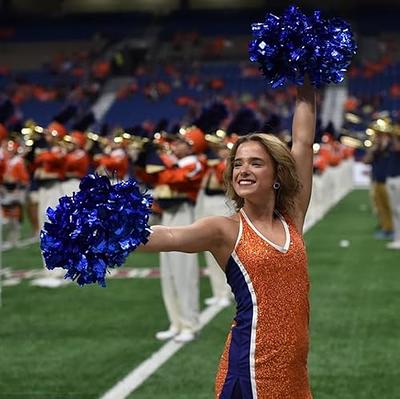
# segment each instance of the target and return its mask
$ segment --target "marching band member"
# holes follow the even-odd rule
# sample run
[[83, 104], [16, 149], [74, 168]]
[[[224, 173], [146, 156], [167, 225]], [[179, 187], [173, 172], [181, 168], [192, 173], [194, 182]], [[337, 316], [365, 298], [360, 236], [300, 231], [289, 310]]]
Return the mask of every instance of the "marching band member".
[[393, 131], [392, 144], [388, 168], [387, 186], [392, 212], [394, 237], [392, 242], [387, 244], [388, 249], [400, 250], [400, 125], [395, 125]]
[[26, 210], [29, 221], [31, 225], [33, 238], [38, 237], [40, 232], [41, 227], [39, 224], [39, 184], [35, 177], [35, 168], [36, 170], [35, 159], [39, 154], [48, 149], [49, 145], [44, 133], [46, 131], [41, 127], [36, 125], [32, 119], [25, 122], [25, 128], [30, 129], [30, 134], [28, 134], [28, 140], [31, 140], [31, 145], [26, 145], [24, 151], [24, 157], [30, 178], [30, 184], [28, 189]]
[[364, 158], [364, 162], [371, 165], [371, 195], [373, 204], [378, 218], [379, 230], [375, 232], [374, 237], [377, 239], [389, 239], [393, 237], [393, 226], [392, 213], [386, 180], [388, 175], [388, 169], [390, 158], [390, 148], [391, 138], [389, 132], [393, 129], [392, 125], [389, 121], [385, 121], [382, 128], [376, 121], [369, 126], [374, 132], [374, 144], [367, 152]]
[[20, 238], [21, 226], [23, 215], [23, 205], [25, 201], [26, 191], [29, 181], [29, 175], [25, 165], [23, 157], [18, 152], [19, 146], [17, 142], [12, 140], [9, 140], [5, 147], [6, 156], [4, 157], [5, 161], [5, 167], [2, 175], [1, 194], [1, 203], [5, 221], [8, 227], [8, 241], [15, 246]]
[[[205, 165], [199, 157], [205, 150], [207, 146], [203, 132], [196, 127], [192, 127], [179, 134], [171, 146], [172, 155], [162, 154], [161, 157], [164, 163], [164, 169], [155, 174], [153, 179], [155, 183], [154, 196], [162, 211], [162, 224], [173, 226], [186, 225], [194, 222], [194, 207], [196, 200], [205, 171]], [[191, 254], [175, 252], [160, 252], [160, 264], [162, 293], [170, 324], [169, 328], [165, 331], [161, 331], [156, 334], [156, 338], [160, 340], [173, 339], [178, 342], [188, 342], [194, 339], [199, 326], [199, 271], [197, 254]]]
[[81, 180], [88, 172], [90, 160], [88, 155], [84, 148], [86, 143], [86, 136], [81, 132], [75, 131], [71, 133], [70, 150], [65, 156], [64, 171], [64, 180], [62, 183], [62, 190], [65, 195], [71, 196], [75, 192], [79, 191], [79, 185]]
[[39, 189], [38, 190], [38, 210], [39, 228], [42, 228], [46, 219], [46, 211], [48, 207], [54, 208], [58, 203], [59, 198], [64, 195], [61, 183], [64, 177], [64, 164], [66, 152], [65, 149], [60, 146], [58, 136], [54, 132], [46, 131], [45, 137], [48, 147], [47, 149], [37, 148], [34, 160], [34, 177], [37, 181]]
[[[231, 142], [222, 142], [215, 145], [214, 151], [210, 152], [208, 159], [208, 170], [202, 181], [202, 188], [196, 206], [196, 219], [209, 216], [230, 216], [233, 212], [233, 208], [229, 207], [228, 199], [225, 195], [224, 173], [226, 165], [226, 160], [229, 154], [229, 144], [234, 144]], [[229, 306], [231, 302], [232, 296], [231, 289], [227, 283], [225, 275], [210, 252], [205, 252], [205, 256], [212, 292], [212, 297], [204, 299], [207, 305]]]
[[104, 152], [94, 156], [94, 160], [96, 165], [96, 171], [100, 174], [105, 174], [111, 177], [111, 176], [118, 181], [128, 178], [129, 165], [129, 161], [127, 153], [124, 148], [122, 143], [116, 142], [114, 141], [104, 149]]

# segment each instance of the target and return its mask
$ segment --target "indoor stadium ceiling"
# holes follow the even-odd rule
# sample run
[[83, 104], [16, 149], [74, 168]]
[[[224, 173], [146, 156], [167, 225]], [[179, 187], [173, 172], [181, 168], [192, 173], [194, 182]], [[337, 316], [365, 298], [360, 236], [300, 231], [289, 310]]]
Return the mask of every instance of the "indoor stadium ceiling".
[[9, 14], [20, 13], [37, 13], [50, 15], [86, 12], [94, 13], [99, 12], [142, 11], [147, 11], [159, 14], [167, 13], [174, 10], [181, 9], [209, 9], [256, 8], [270, 10], [280, 10], [290, 4], [296, 4], [307, 9], [320, 9], [337, 13], [362, 13], [369, 10], [373, 10], [378, 11], [384, 9], [386, 11], [400, 7], [400, 0], [326, 0], [322, 1], [310, 0], [293, 1], [281, 0], [43, 0], [39, 1], [35, 0], [0, 0], [0, 12]]

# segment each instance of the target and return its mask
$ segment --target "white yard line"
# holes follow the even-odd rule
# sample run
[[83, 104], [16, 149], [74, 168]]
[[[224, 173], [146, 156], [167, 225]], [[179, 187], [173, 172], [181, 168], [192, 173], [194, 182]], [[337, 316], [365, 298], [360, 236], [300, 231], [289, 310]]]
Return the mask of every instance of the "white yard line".
[[29, 238], [21, 239], [21, 240], [17, 242], [15, 246], [8, 242], [4, 242], [0, 244], [0, 248], [2, 252], [15, 248], [22, 248], [33, 244], [38, 242], [40, 238], [36, 237], [31, 237]]
[[[101, 397], [101, 399], [124, 399], [135, 390], [160, 367], [170, 358], [186, 344], [184, 343], [177, 343], [172, 340], [165, 344], [156, 352], [134, 369], [125, 377]], [[203, 311], [200, 315], [200, 328], [202, 328], [206, 325], [224, 308], [219, 306], [210, 306]]]

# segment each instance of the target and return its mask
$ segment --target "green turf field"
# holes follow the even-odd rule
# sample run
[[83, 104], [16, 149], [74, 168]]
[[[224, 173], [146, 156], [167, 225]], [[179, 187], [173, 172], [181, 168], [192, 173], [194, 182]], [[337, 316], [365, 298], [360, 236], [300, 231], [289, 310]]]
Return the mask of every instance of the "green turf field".
[[[56, 289], [32, 288], [27, 282], [3, 289], [3, 307], [0, 311], [0, 398], [97, 398], [162, 345], [153, 338], [155, 332], [168, 326], [161, 298], [159, 279], [131, 279], [127, 280], [110, 280], [107, 288], [67, 286]], [[367, 191], [354, 191], [305, 236], [308, 247], [312, 290], [310, 376], [315, 399], [333, 398], [348, 399], [400, 398], [398, 386], [400, 354], [400, 320], [398, 316], [400, 305], [400, 252], [390, 252], [384, 248], [385, 243], [371, 238], [376, 222], [369, 209]], [[219, 314], [203, 331], [197, 341], [186, 346], [131, 395], [130, 399], [200, 399], [213, 397], [213, 381], [217, 364], [234, 311], [233, 306]], [[17, 269], [40, 268], [41, 261], [37, 246], [3, 252], [3, 265]], [[157, 266], [157, 255], [133, 254], [126, 263], [130, 266], [141, 267]], [[202, 299], [210, 294], [208, 279], [202, 279], [201, 289]], [[349, 246], [344, 248], [340, 246], [340, 240], [349, 240]]]

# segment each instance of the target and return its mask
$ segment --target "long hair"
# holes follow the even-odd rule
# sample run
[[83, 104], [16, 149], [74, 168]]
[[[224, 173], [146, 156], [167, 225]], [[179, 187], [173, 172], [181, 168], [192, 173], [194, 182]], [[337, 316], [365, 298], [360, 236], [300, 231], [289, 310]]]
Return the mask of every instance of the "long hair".
[[290, 213], [294, 210], [296, 197], [299, 193], [301, 188], [301, 184], [297, 173], [295, 161], [291, 153], [284, 142], [275, 136], [263, 133], [254, 133], [239, 138], [235, 143], [231, 150], [224, 175], [227, 196], [234, 202], [237, 211], [244, 206], [244, 199], [239, 196], [234, 190], [232, 182], [234, 162], [237, 150], [241, 144], [252, 141], [260, 143], [272, 159], [275, 170], [275, 180], [280, 183], [280, 188], [275, 191], [275, 208], [282, 213]]

